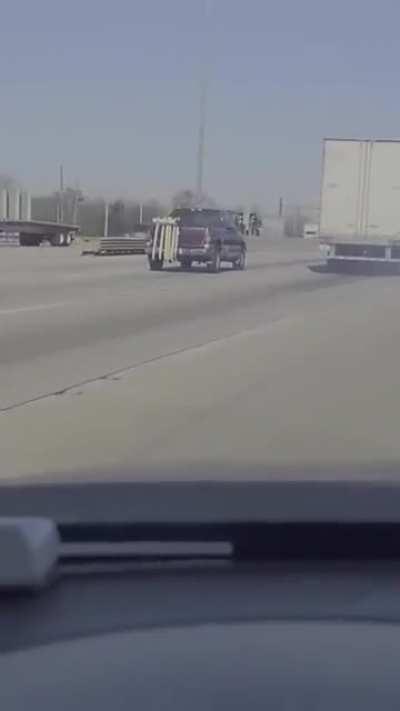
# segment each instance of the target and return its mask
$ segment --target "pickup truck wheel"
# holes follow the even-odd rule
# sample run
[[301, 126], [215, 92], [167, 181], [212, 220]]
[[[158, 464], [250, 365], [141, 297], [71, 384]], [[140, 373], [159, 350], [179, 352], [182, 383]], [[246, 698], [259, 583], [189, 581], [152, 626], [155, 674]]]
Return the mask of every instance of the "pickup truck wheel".
[[149, 267], [151, 271], [161, 271], [163, 267], [163, 260], [157, 259], [153, 259], [149, 258]]
[[245, 269], [246, 263], [246, 255], [244, 251], [242, 251], [240, 256], [233, 264], [234, 269], [243, 271]]
[[213, 255], [212, 261], [208, 263], [207, 267], [209, 272], [214, 273], [219, 273], [221, 269], [221, 254], [219, 249], [216, 249]]

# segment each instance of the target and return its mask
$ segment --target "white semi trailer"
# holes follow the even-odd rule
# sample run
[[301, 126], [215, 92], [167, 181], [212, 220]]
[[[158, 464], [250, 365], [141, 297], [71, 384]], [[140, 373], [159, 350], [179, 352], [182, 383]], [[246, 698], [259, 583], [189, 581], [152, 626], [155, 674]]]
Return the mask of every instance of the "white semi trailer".
[[378, 140], [324, 139], [321, 199], [320, 232], [321, 251], [329, 263], [350, 262], [400, 262], [400, 140]]

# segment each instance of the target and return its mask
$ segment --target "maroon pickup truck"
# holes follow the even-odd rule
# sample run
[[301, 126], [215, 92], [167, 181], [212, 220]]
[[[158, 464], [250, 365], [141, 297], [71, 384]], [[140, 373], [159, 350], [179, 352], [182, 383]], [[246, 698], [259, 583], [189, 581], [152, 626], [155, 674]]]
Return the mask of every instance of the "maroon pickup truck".
[[[231, 214], [227, 211], [212, 209], [175, 209], [170, 216], [179, 226], [179, 236], [175, 259], [180, 263], [182, 268], [189, 270], [194, 263], [205, 264], [210, 272], [216, 273], [220, 271], [222, 262], [230, 262], [235, 269], [244, 270], [246, 260], [246, 243], [236, 226]], [[153, 229], [147, 251], [150, 269], [155, 270], [162, 269], [164, 262], [163, 255], [158, 252], [156, 258], [153, 250], [155, 230]]]

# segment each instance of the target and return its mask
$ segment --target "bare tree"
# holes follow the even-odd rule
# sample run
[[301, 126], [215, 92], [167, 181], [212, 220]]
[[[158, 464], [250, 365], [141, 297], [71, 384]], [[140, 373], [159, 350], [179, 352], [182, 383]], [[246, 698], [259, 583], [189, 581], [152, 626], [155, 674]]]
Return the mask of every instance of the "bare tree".
[[192, 209], [202, 207], [200, 208], [216, 209], [217, 205], [216, 201], [208, 195], [203, 195], [200, 204], [195, 194], [191, 189], [185, 189], [180, 191], [175, 194], [172, 200], [172, 205], [173, 209], [180, 208], [187, 208]]
[[[81, 234], [89, 236], [103, 235], [104, 226], [105, 199], [101, 197], [95, 198], [84, 198], [82, 192], [74, 188], [67, 187], [63, 192], [63, 213], [65, 222], [79, 225], [81, 229]], [[115, 236], [126, 234], [134, 231], [139, 221], [142, 212], [144, 224], [150, 224], [153, 218], [165, 215], [169, 211], [156, 198], [151, 198], [145, 201], [119, 199], [110, 203], [109, 221], [109, 234]], [[57, 217], [60, 199], [60, 193], [56, 192], [48, 195], [36, 196], [32, 198], [32, 219], [48, 221], [55, 221]]]
[[54, 221], [57, 219], [58, 199], [57, 194], [50, 194], [52, 195], [36, 196], [32, 197], [32, 219], [42, 221]]
[[175, 194], [172, 200], [172, 205], [173, 209], [180, 208], [192, 208], [196, 207], [196, 197], [193, 191], [188, 189], [183, 189], [185, 190], [181, 190]]
[[[56, 221], [59, 214], [60, 196], [60, 192], [56, 192], [49, 195], [35, 196], [32, 199], [32, 219], [48, 221]], [[67, 186], [62, 195], [63, 209], [63, 222], [73, 224], [79, 224], [79, 208], [83, 200], [83, 195], [81, 191]]]
[[149, 223], [155, 218], [164, 216], [168, 213], [168, 209], [161, 203], [157, 199], [153, 198], [148, 200], [143, 203], [143, 223]]
[[80, 206], [78, 223], [81, 228], [81, 234], [89, 236], [98, 236], [103, 234], [104, 226], [105, 203], [102, 198], [85, 200]]
[[0, 174], [0, 189], [8, 189], [8, 190], [20, 187], [19, 182], [13, 177], [7, 174]]
[[119, 199], [114, 202], [110, 204], [109, 211], [109, 232], [110, 236], [119, 236], [125, 234], [127, 231], [125, 208], [124, 200]]

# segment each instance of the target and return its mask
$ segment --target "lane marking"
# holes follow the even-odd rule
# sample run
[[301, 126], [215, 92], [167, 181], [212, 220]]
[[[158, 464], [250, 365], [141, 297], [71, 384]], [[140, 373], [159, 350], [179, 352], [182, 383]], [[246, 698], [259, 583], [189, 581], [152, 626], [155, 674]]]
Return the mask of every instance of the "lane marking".
[[[191, 353], [199, 352], [210, 347], [215, 346], [240, 338], [263, 333], [273, 325], [281, 322], [293, 320], [293, 316], [286, 313], [278, 313], [254, 327], [236, 330], [202, 341], [175, 349], [165, 351], [154, 356], [92, 376], [40, 394], [2, 406], [0, 400], [0, 416], [9, 412], [49, 399], [65, 395], [80, 388], [97, 383], [110, 381], [128, 376], [142, 368], [156, 364], [164, 360]], [[345, 286], [351, 286], [360, 281], [360, 276], [353, 277], [340, 275], [339, 280], [323, 280], [306, 284], [312, 287], [312, 291], [317, 291], [321, 288], [330, 288], [340, 285], [341, 289]], [[290, 292], [300, 285], [295, 281], [288, 290]], [[367, 278], [363, 278], [364, 283], [371, 283]], [[294, 318], [298, 320], [298, 313]]]
[[79, 389], [98, 383], [121, 379], [130, 375], [143, 368], [154, 365], [165, 360], [200, 352], [236, 340], [263, 333], [276, 324], [284, 321], [293, 320], [292, 316], [280, 314], [273, 317], [265, 323], [251, 328], [247, 328], [229, 333], [172, 350], [160, 353], [155, 356], [96, 375], [51, 391], [46, 392], [35, 396], [0, 407], [0, 415], [49, 399], [62, 396]]
[[0, 315], [9, 315], [21, 313], [39, 311], [46, 310], [50, 310], [55, 308], [59, 308], [74, 302], [56, 302], [49, 304], [39, 304], [26, 306], [16, 307], [5, 309], [0, 309]]

